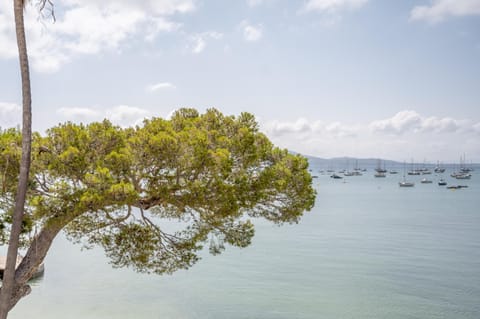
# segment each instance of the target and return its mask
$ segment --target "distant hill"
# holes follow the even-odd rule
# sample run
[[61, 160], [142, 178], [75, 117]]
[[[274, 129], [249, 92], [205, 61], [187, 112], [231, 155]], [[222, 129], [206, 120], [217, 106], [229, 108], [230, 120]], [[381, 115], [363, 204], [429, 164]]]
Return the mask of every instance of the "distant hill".
[[[409, 162], [405, 163], [396, 161], [374, 158], [366, 158], [338, 157], [328, 159], [305, 155], [304, 155], [309, 161], [310, 167], [312, 171], [325, 170], [341, 170], [345, 169], [350, 170], [357, 168], [372, 170], [378, 166], [379, 160], [382, 167], [384, 167], [388, 170], [394, 169], [398, 171], [403, 169], [405, 164], [407, 170], [413, 169], [411, 167], [420, 168], [424, 167], [431, 168], [435, 167], [437, 163], [413, 163]], [[458, 167], [459, 163], [455, 164], [448, 163], [446, 164], [442, 164], [443, 167], [450, 168]], [[476, 163], [472, 164], [468, 163], [466, 166], [472, 167], [475, 169], [480, 169], [480, 164]]]
[[[380, 159], [370, 158], [362, 158], [340, 157], [328, 159], [321, 158], [310, 156], [306, 156], [308, 159], [310, 164], [310, 168], [314, 169], [323, 170], [329, 169], [336, 170], [346, 169], [353, 170], [354, 168], [358, 168], [373, 169], [377, 167]], [[403, 163], [398, 162], [390, 160], [385, 160], [381, 159], [380, 162], [381, 166], [387, 169], [396, 169], [403, 168]]]

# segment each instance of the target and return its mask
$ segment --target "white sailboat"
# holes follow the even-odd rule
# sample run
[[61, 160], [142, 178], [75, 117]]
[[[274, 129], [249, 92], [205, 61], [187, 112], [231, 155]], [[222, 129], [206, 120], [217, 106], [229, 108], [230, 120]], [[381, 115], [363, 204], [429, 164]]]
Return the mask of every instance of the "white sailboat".
[[404, 165], [403, 179], [400, 183], [399, 181], [399, 186], [402, 187], [414, 187], [415, 185], [415, 183], [406, 181], [405, 176], [405, 162]]

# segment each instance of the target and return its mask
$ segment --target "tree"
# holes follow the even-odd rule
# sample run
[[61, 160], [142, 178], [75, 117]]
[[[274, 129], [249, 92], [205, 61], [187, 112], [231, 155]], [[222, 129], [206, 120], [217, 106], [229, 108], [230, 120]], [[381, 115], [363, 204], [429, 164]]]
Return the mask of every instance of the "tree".
[[22, 130], [22, 150], [16, 196], [12, 220], [12, 226], [10, 232], [10, 237], [7, 255], [6, 265], [3, 278], [2, 286], [0, 290], [0, 319], [6, 318], [9, 310], [15, 305], [16, 301], [24, 295], [29, 293], [29, 286], [16, 287], [14, 278], [19, 244], [20, 231], [21, 231], [24, 212], [25, 199], [27, 191], [31, 157], [31, 140], [32, 136], [31, 129], [31, 94], [29, 68], [25, 33], [23, 12], [24, 8], [24, 0], [14, 0], [14, 13], [16, 34], [20, 65], [22, 84], [23, 106], [22, 119], [23, 117]]
[[[22, 232], [22, 242], [29, 247], [15, 274], [15, 291], [25, 290], [29, 279], [43, 260], [55, 236], [63, 229], [68, 238], [88, 246], [102, 246], [114, 267], [132, 267], [135, 271], [162, 274], [191, 267], [199, 258], [197, 254], [207, 243], [212, 254], [222, 253], [226, 244], [239, 247], [248, 247], [254, 234], [254, 226], [250, 218], [263, 218], [277, 224], [298, 222], [304, 211], [313, 208], [315, 196], [306, 158], [274, 147], [265, 135], [260, 132], [252, 114], [243, 113], [237, 117], [225, 116], [214, 108], [201, 115], [195, 109], [180, 109], [169, 120], [153, 118], [134, 128], [120, 128], [106, 120], [86, 125], [67, 123], [49, 129], [44, 137], [35, 133], [33, 140], [33, 157], [25, 217]], [[20, 133], [11, 128], [0, 133], [0, 163], [2, 192], [0, 198], [0, 239], [4, 238], [9, 226], [9, 207], [14, 200], [13, 193], [18, 166], [13, 164], [18, 158]], [[175, 229], [167, 228], [161, 223], [166, 220], [176, 221]], [[17, 300], [23, 295], [16, 292]]]

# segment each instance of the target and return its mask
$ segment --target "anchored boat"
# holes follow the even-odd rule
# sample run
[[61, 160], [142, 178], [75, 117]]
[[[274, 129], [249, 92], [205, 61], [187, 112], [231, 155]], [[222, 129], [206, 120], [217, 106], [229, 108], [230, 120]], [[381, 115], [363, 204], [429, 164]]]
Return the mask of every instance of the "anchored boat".
[[[0, 256], [0, 279], [3, 279], [3, 276], [6, 265], [6, 256]], [[31, 279], [33, 279], [42, 276], [44, 273], [44, 265], [42, 262], [34, 274]], [[18, 254], [15, 268], [17, 268], [20, 264], [23, 258], [23, 257], [19, 255]]]

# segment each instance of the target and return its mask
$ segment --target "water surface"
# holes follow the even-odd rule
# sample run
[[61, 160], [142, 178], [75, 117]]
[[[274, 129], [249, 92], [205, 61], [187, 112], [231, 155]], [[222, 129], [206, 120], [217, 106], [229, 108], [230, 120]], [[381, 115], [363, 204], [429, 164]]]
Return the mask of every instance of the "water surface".
[[11, 319], [42, 318], [82, 319], [87, 318], [219, 318], [306, 318], [357, 319], [434, 318], [479, 319], [480, 315], [480, 175], [476, 171], [472, 180], [459, 182], [448, 178], [448, 183], [467, 184], [470, 188], [451, 191], [433, 184], [420, 184], [417, 176], [415, 188], [399, 188], [397, 183], [402, 176], [389, 176], [384, 179], [374, 179], [372, 171], [363, 176], [347, 178], [346, 182], [321, 175], [314, 181], [318, 194], [315, 208], [297, 225], [278, 227], [262, 221], [256, 221], [256, 235], [251, 246], [245, 249], [228, 247], [225, 253], [215, 257], [205, 254], [203, 259], [190, 270], [164, 276], [138, 274], [128, 269], [112, 269], [100, 249], [84, 251], [62, 238], [56, 240], [46, 260], [46, 275], [34, 285], [32, 294], [20, 302], [10, 315]]

